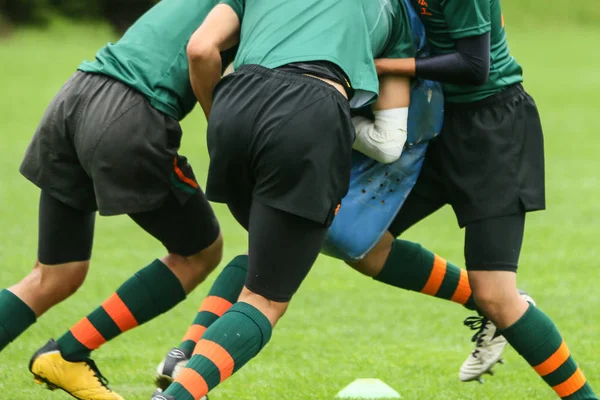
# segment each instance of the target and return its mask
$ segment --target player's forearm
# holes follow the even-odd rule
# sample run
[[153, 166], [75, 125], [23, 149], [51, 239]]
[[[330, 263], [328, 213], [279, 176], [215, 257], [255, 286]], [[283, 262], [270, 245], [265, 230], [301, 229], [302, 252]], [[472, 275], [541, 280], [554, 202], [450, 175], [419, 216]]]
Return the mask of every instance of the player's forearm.
[[410, 77], [414, 77], [416, 72], [416, 65], [415, 58], [408, 58], [404, 59], [376, 59], [375, 64], [378, 75], [396, 75]]
[[218, 47], [208, 45], [198, 45], [196, 46], [188, 46], [188, 58], [190, 70], [190, 79], [193, 90], [208, 120], [212, 107], [212, 93], [221, 76], [222, 65], [222, 61]]

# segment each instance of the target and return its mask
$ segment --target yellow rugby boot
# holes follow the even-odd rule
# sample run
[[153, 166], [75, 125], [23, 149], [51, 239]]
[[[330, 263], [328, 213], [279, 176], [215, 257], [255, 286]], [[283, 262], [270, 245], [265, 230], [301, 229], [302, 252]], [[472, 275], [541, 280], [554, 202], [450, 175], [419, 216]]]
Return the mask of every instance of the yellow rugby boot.
[[107, 379], [103, 377], [93, 360], [89, 359], [79, 362], [70, 362], [64, 359], [57, 344], [54, 340], [50, 340], [47, 344], [35, 353], [30, 362], [29, 368], [34, 377], [35, 381], [39, 384], [45, 383], [50, 390], [61, 389], [75, 398], [82, 400], [124, 400], [121, 396], [114, 392], [109, 388]]

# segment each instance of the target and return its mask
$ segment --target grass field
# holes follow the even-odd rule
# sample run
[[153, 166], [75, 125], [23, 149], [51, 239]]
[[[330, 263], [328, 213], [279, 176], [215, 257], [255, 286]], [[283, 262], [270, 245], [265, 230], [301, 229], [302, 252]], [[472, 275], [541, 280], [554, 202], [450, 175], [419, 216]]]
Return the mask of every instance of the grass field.
[[[554, 399], [553, 393], [512, 349], [506, 351], [507, 365], [497, 367], [495, 377], [486, 379], [485, 385], [458, 383], [457, 369], [471, 349], [471, 332], [462, 326], [462, 319], [470, 313], [453, 304], [390, 288], [358, 275], [335, 260], [321, 257], [275, 332], [272, 341], [261, 355], [215, 391], [212, 399], [332, 399], [341, 388], [357, 378], [378, 377], [392, 386], [406, 399], [439, 400], [477, 399], [512, 400]], [[600, 41], [600, 27], [580, 27], [566, 23], [558, 29], [538, 23], [536, 27], [514, 26], [508, 31], [511, 48], [526, 71], [525, 84], [540, 106], [546, 133], [548, 211], [530, 214], [521, 262], [520, 287], [529, 291], [559, 326], [588, 379], [600, 390], [600, 294], [596, 286], [600, 281], [598, 237], [600, 233], [600, 160], [598, 154], [600, 67], [600, 53], [589, 49]], [[103, 27], [77, 27], [60, 25], [48, 31], [18, 31], [12, 39], [0, 43], [0, 239], [0, 287], [8, 286], [23, 277], [32, 266], [36, 255], [38, 190], [18, 174], [18, 166], [30, 138], [47, 104], [82, 59], [88, 59], [112, 36]], [[30, 355], [51, 337], [57, 337], [111, 294], [121, 282], [163, 252], [160, 246], [125, 217], [98, 219], [92, 269], [82, 291], [52, 310], [0, 355], [0, 392], [5, 399], [64, 399], [66, 394], [44, 391], [33, 382], [27, 368]], [[172, 312], [109, 343], [96, 353], [94, 358], [115, 389], [129, 400], [148, 400], [153, 390], [151, 379], [153, 370], [168, 349], [177, 343], [210, 285], [208, 281]], [[451, 260], [462, 264], [462, 232], [458, 229], [451, 211], [446, 208], [405, 235]], [[182, 153], [188, 155], [201, 182], [205, 178], [207, 159], [203, 121], [198, 110], [184, 122], [185, 139]], [[225, 261], [246, 250], [246, 235], [222, 206], [215, 206], [225, 235]]]

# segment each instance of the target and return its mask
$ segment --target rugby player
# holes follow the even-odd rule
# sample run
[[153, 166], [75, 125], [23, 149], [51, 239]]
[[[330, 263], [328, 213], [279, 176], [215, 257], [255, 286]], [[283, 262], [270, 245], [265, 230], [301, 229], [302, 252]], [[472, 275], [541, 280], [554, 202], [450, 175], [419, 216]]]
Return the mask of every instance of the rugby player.
[[[249, 233], [249, 256], [245, 285], [237, 302], [204, 330], [191, 359], [164, 393], [159, 390], [152, 397], [156, 400], [189, 400], [201, 398], [258, 354], [270, 339], [273, 327], [284, 313], [292, 297], [309, 271], [320, 250], [330, 224], [348, 188], [351, 162], [351, 151], [355, 136], [349, 106], [361, 106], [374, 100], [381, 84], [380, 97], [374, 105], [375, 109], [393, 110], [409, 106], [409, 79], [391, 76], [378, 81], [373, 64], [373, 45], [381, 46], [391, 58], [414, 53], [413, 42], [398, 39], [411, 33], [408, 23], [393, 18], [406, 15], [398, 10], [400, 2], [380, 2], [387, 12], [382, 16], [390, 23], [378, 33], [380, 41], [371, 40], [361, 1], [309, 0], [245, 2], [241, 0], [224, 0], [209, 15], [190, 41], [188, 48], [192, 87], [208, 119], [208, 142], [211, 159], [206, 195], [213, 201], [226, 203], [234, 216]], [[219, 81], [222, 62], [219, 53], [238, 43], [241, 36], [235, 72]]]
[[[465, 271], [413, 243], [403, 241], [398, 243], [397, 250], [404, 253], [399, 265], [393, 264], [387, 270], [401, 270], [391, 278], [380, 276], [380, 280], [404, 289], [412, 290], [455, 302], [472, 310], [476, 308]], [[197, 343], [208, 328], [235, 303], [244, 285], [248, 262], [248, 256], [241, 255], [232, 260], [215, 282], [178, 347], [170, 350], [165, 358], [158, 366], [156, 381], [158, 387], [165, 389], [178, 374], [190, 358]], [[354, 117], [353, 122], [357, 130], [357, 139], [353, 147], [383, 163], [393, 161], [401, 152], [403, 143], [406, 139], [406, 132], [395, 134], [403, 129], [385, 129], [389, 121], [407, 121], [399, 116], [400, 112], [407, 113], [406, 109], [374, 110], [375, 121], [370, 121], [362, 117]], [[370, 0], [362, 1], [367, 18], [375, 55], [380, 55], [385, 50], [382, 44], [387, 35], [380, 33], [387, 31], [386, 18], [380, 17], [386, 10], [384, 1], [375, 3]], [[479, 352], [493, 353], [498, 360], [506, 343], [501, 337], [493, 340], [480, 340], [486, 335], [478, 335], [478, 344]], [[411, 34], [407, 32], [399, 38], [409, 45], [415, 40]], [[403, 22], [407, 27], [406, 12], [413, 12], [401, 6], [398, 10], [403, 16]], [[396, 118], [385, 118], [391, 113]], [[389, 240], [386, 236], [382, 242]], [[405, 265], [404, 260], [410, 264]]]
[[[480, 343], [503, 337], [538, 373], [560, 398], [574, 400], [597, 398], [553, 322], [538, 308], [517, 293], [516, 276], [527, 212], [545, 209], [543, 132], [536, 104], [522, 86], [523, 76], [521, 67], [509, 53], [499, 0], [412, 0], [425, 26], [432, 53], [429, 58], [385, 59], [376, 62], [379, 74], [398, 74], [443, 81], [446, 101], [443, 133], [429, 146], [422, 171], [414, 188], [389, 230], [390, 234], [370, 255], [354, 266], [361, 271], [392, 284], [403, 275], [415, 273], [414, 264], [400, 248], [406, 247], [402, 241], [392, 239], [446, 204], [453, 206], [460, 227], [465, 229], [465, 260], [474, 300], [484, 317], [479, 322], [481, 329], [476, 337], [477, 347], [461, 367], [459, 378], [464, 381], [476, 379], [495, 363], [494, 356], [480, 351]], [[436, 286], [445, 283], [437, 280]]]
[[[108, 45], [99, 51], [94, 62], [84, 62], [51, 102], [30, 144], [21, 167], [22, 174], [40, 188], [38, 256], [33, 271], [19, 283], [0, 292], [0, 348], [4, 347], [30, 326], [46, 311], [75, 292], [83, 283], [90, 264], [96, 211], [105, 216], [127, 214], [142, 228], [162, 243], [169, 254], [137, 272], [99, 307], [55, 341], [51, 340], [33, 356], [29, 367], [38, 382], [46, 382], [50, 388], [60, 388], [76, 398], [109, 400], [123, 398], [107, 387], [107, 383], [89, 354], [107, 341], [167, 311], [184, 299], [220, 262], [222, 251], [222, 239], [216, 218], [185, 157], [178, 154], [182, 133], [179, 123], [198, 103], [190, 85], [186, 46], [189, 38], [217, 2], [204, 0], [163, 0], [137, 21], [118, 43]], [[226, 66], [233, 58], [233, 51], [223, 55]]]

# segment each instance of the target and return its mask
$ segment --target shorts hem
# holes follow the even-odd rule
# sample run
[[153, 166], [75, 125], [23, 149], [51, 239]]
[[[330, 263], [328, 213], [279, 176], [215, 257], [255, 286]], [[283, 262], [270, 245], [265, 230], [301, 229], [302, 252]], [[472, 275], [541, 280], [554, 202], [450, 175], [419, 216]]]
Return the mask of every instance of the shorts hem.
[[262, 288], [260, 285], [250, 284], [246, 281], [245, 287], [252, 292], [264, 297], [268, 300], [281, 303], [285, 303], [289, 302], [292, 298], [294, 294], [288, 295], [279, 295], [267, 289]]
[[[165, 192], [164, 196], [162, 196], [157, 200], [150, 203], [139, 204], [122, 202], [110, 202], [120, 204], [120, 207], [98, 207], [98, 211], [101, 216], [111, 216], [124, 215], [144, 213], [153, 211], [161, 207], [166, 201], [170, 194], [169, 192]], [[126, 206], [122, 206], [121, 204], [127, 204]]]
[[514, 272], [516, 273], [518, 269], [518, 265], [505, 263], [495, 263], [492, 262], [488, 263], [483, 263], [483, 265], [472, 266], [467, 264], [465, 268], [469, 271], [497, 271]]
[[262, 204], [293, 215], [303, 218], [307, 219], [320, 224], [327, 225], [327, 223], [329, 210], [328, 210], [322, 214], [320, 213], [315, 213], [308, 211], [303, 211], [296, 208], [286, 206], [274, 200], [270, 200], [261, 196], [253, 195], [253, 201], [256, 201]]
[[20, 171], [23, 176], [42, 191], [64, 204], [75, 209], [86, 212], [94, 212], [98, 211], [97, 207], [93, 206], [91, 207], [87, 207], [67, 196], [64, 196], [61, 192], [54, 189], [50, 186], [46, 185], [31, 177], [27, 174], [22, 171]]
[[457, 220], [458, 224], [460, 228], [464, 228], [468, 225], [472, 223], [487, 219], [504, 217], [521, 213], [526, 213], [545, 210], [545, 205], [538, 205], [534, 206], [524, 207], [522, 206], [513, 210], [499, 211], [495, 213], [475, 214], [471, 214], [465, 217], [464, 214], [470, 214], [466, 212], [464, 213], [454, 210]]

